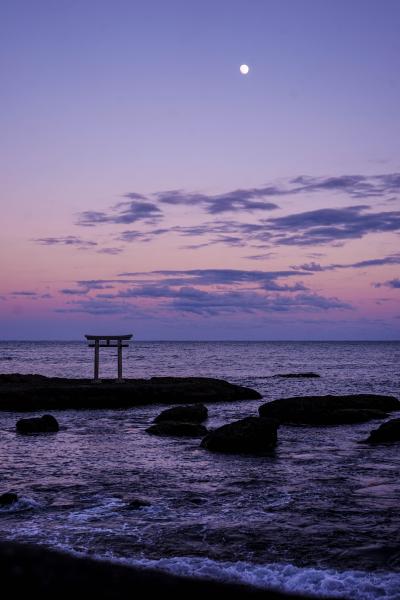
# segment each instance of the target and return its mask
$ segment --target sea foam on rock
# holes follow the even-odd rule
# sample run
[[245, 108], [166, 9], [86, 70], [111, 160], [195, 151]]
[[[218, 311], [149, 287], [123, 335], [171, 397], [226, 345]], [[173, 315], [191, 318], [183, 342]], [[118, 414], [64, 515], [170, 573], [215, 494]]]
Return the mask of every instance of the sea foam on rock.
[[371, 431], [369, 436], [365, 442], [372, 443], [379, 443], [400, 442], [400, 418], [395, 418], [397, 419], [392, 419], [382, 424], [381, 424], [379, 428]]
[[294, 397], [281, 399], [266, 403], [259, 407], [259, 413], [261, 417], [276, 418], [280, 423], [291, 424], [320, 425], [337, 425], [351, 423], [365, 422], [371, 420], [385, 418], [389, 412], [400, 410], [400, 402], [394, 397], [390, 396], [367, 394], [334, 396], [334, 395]]
[[228, 453], [262, 455], [270, 453], [277, 443], [277, 430], [280, 424], [275, 420], [258, 417], [248, 417], [223, 426], [209, 433], [201, 442], [201, 447], [213, 451]]
[[208, 418], [208, 412], [207, 407], [202, 404], [195, 404], [188, 406], [178, 406], [167, 409], [161, 412], [154, 420], [155, 423], [164, 422], [166, 421], [181, 422], [200, 423], [204, 421]]
[[55, 432], [59, 431], [59, 426], [58, 422], [54, 416], [46, 414], [39, 418], [30, 418], [22, 419], [18, 420], [16, 424], [16, 428], [19, 433], [40, 433]]

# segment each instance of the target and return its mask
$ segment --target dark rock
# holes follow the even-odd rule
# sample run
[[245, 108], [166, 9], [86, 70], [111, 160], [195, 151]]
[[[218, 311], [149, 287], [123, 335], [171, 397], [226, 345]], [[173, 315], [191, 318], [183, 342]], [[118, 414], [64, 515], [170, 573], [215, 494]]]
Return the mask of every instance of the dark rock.
[[396, 398], [389, 396], [366, 394], [334, 396], [311, 396], [287, 398], [273, 401], [262, 405], [259, 409], [260, 416], [277, 419], [280, 423], [314, 425], [338, 425], [346, 423], [356, 423], [385, 417], [385, 413], [400, 410], [400, 403]]
[[380, 410], [370, 409], [341, 409], [333, 411], [330, 415], [327, 413], [327, 422], [330, 418], [332, 424], [350, 424], [366, 422], [373, 420], [384, 419], [388, 417], [388, 413]]
[[208, 416], [208, 409], [202, 404], [195, 404], [190, 406], [180, 406], [167, 409], [161, 412], [154, 420], [155, 423], [170, 421], [176, 422], [178, 421], [196, 423], [200, 423], [206, 420]]
[[131, 500], [127, 506], [128, 509], [135, 510], [146, 507], [151, 506], [151, 504], [148, 500], [141, 498], [135, 498]]
[[320, 376], [319, 374], [312, 372], [304, 372], [302, 373], [289, 373], [277, 374], [276, 377], [285, 378], [319, 378]]
[[372, 443], [379, 443], [400, 442], [400, 418], [392, 419], [380, 425], [378, 429], [371, 431], [369, 436], [365, 442]]
[[249, 388], [232, 384], [223, 380], [211, 378], [189, 377], [185, 378], [165, 377], [154, 377], [150, 379], [126, 379], [121, 382], [117, 380], [106, 380], [96, 383], [88, 379], [49, 378], [37, 375], [0, 374], [0, 410], [17, 411], [76, 409], [103, 409], [124, 408], [152, 404], [178, 404], [224, 402], [257, 399], [263, 397], [257, 392]]
[[153, 425], [146, 430], [149, 434], [161, 436], [190, 437], [202, 437], [207, 434], [207, 429], [202, 425], [194, 423], [180, 422], [165, 421]]
[[212, 451], [231, 453], [262, 455], [270, 453], [277, 443], [277, 429], [279, 425], [277, 421], [269, 419], [257, 417], [247, 417], [247, 418], [225, 425], [209, 433], [201, 442], [202, 447]]
[[191, 597], [229, 598], [231, 600], [240, 600], [257, 597], [264, 600], [299, 600], [305, 596], [254, 587], [247, 585], [179, 576], [152, 569], [147, 569], [71, 555], [58, 551], [50, 550], [42, 546], [31, 546], [9, 542], [0, 542], [1, 585], [3, 590], [11, 589], [13, 598], [40, 598], [40, 600], [55, 600], [55, 589], [59, 600], [75, 598], [78, 600], [91, 597], [97, 600], [125, 600], [129, 597], [138, 598], [150, 596], [162, 598], [167, 595], [177, 600], [186, 600]]
[[17, 502], [18, 500], [18, 495], [12, 492], [8, 492], [1, 495], [0, 496], [0, 506], [9, 506]]
[[57, 432], [59, 429], [59, 425], [56, 419], [51, 415], [44, 415], [39, 418], [35, 418], [21, 419], [17, 421], [16, 428], [19, 433], [38, 433]]

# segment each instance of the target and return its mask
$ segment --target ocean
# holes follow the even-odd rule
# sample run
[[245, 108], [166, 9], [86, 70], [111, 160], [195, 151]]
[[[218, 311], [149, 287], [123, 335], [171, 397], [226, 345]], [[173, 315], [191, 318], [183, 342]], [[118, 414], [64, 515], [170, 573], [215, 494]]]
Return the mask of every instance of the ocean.
[[[279, 443], [271, 457], [254, 457], [214, 454], [200, 448], [198, 439], [158, 438], [144, 432], [163, 407], [154, 405], [122, 410], [54, 411], [62, 429], [56, 435], [16, 436], [15, 421], [22, 416], [12, 412], [0, 412], [0, 492], [16, 491], [20, 498], [16, 504], [0, 510], [0, 538], [35, 543], [131, 564], [155, 567], [175, 573], [202, 576], [312, 594], [364, 600], [400, 599], [400, 444], [370, 446], [360, 443], [379, 422], [329, 427], [282, 426], [278, 431]], [[269, 400], [300, 395], [370, 393], [390, 394], [400, 398], [400, 342], [133, 342], [123, 355], [125, 377], [180, 376], [211, 376], [251, 387], [263, 394], [263, 400], [209, 404], [209, 429], [256, 413], [259, 405]], [[83, 342], [1, 342], [0, 347], [0, 373], [38, 373], [49, 376], [91, 377], [93, 353]], [[114, 350], [102, 349], [100, 367], [102, 377], [115, 377], [117, 363]], [[286, 379], [273, 377], [278, 373], [316, 371], [322, 377], [314, 379]], [[144, 507], [134, 510], [129, 504], [137, 498], [147, 501]]]

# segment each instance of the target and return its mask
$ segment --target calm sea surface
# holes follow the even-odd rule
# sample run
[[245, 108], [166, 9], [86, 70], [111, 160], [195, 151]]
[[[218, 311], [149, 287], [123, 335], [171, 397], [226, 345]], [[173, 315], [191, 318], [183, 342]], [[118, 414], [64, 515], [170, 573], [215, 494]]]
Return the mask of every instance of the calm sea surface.
[[[154, 566], [177, 573], [190, 574], [277, 587], [281, 589], [358, 599], [400, 599], [400, 444], [376, 447], [359, 444], [378, 423], [322, 428], [300, 427], [280, 427], [278, 446], [273, 456], [260, 458], [212, 454], [200, 448], [198, 439], [156, 438], [144, 432], [164, 406], [148, 406], [127, 410], [75, 411], [54, 412], [62, 428], [58, 434], [39, 436], [16, 436], [14, 423], [21, 416], [11, 412], [0, 413], [0, 492], [14, 490], [22, 497], [14, 507], [0, 510], [0, 537], [32, 542], [146, 566]], [[263, 393], [264, 400], [209, 404], [209, 429], [256, 413], [260, 403], [282, 397], [311, 394], [378, 393], [400, 396], [400, 343], [279, 343], [216, 342], [206, 343], [134, 342], [124, 355], [124, 375], [128, 377], [175, 376], [212, 376], [249, 386]], [[93, 353], [84, 343], [44, 342], [4, 342], [0, 344], [0, 373], [39, 373], [50, 376], [91, 377]], [[101, 354], [101, 374], [105, 377], [115, 376], [116, 367], [115, 351], [106, 349]], [[290, 380], [270, 377], [276, 373], [311, 371], [321, 374], [321, 379]], [[136, 511], [128, 506], [136, 498], [147, 499], [149, 505]]]

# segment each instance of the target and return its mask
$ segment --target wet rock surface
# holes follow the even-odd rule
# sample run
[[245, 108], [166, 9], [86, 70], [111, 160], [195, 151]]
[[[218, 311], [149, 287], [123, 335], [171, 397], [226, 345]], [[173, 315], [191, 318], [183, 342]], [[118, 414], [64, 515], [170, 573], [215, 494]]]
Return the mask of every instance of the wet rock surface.
[[223, 402], [257, 399], [262, 397], [257, 391], [243, 386], [235, 385], [220, 379], [196, 377], [154, 377], [150, 379], [126, 379], [121, 382], [114, 380], [104, 380], [97, 382], [87, 379], [48, 378], [40, 375], [2, 374], [0, 378], [0, 410], [29, 411], [37, 410], [125, 408], [149, 404], [177, 404]]
[[36, 418], [19, 419], [16, 424], [16, 429], [18, 433], [26, 434], [33, 433], [44, 433], [55, 432], [59, 431], [59, 426], [58, 422], [54, 416], [50, 415], [43, 415], [42, 417]]
[[188, 437], [204, 437], [207, 433], [207, 429], [203, 425], [195, 423], [164, 421], [155, 424], [146, 429], [147, 433], [154, 435], [163, 436]]
[[380, 418], [385, 418], [389, 412], [400, 410], [400, 403], [395, 397], [389, 396], [365, 394], [337, 396], [330, 395], [322, 396], [311, 396], [286, 398], [266, 403], [259, 407], [259, 416], [277, 419], [280, 423], [291, 424], [320, 425], [337, 425], [349, 423], [359, 423]]
[[204, 421], [208, 418], [208, 412], [207, 407], [202, 404], [197, 404], [190, 406], [172, 407], [161, 412], [154, 420], [155, 423], [167, 421], [172, 421], [176, 422], [179, 421], [195, 423], [200, 423]]
[[271, 452], [277, 443], [277, 436], [278, 422], [274, 420], [258, 417], [249, 417], [223, 426], [211, 432], [202, 440], [201, 445], [205, 449], [217, 452], [243, 454], [262, 455]]
[[366, 442], [375, 444], [384, 443], [400, 442], [400, 418], [396, 418], [388, 421], [384, 423], [378, 428], [372, 431], [366, 441]]

